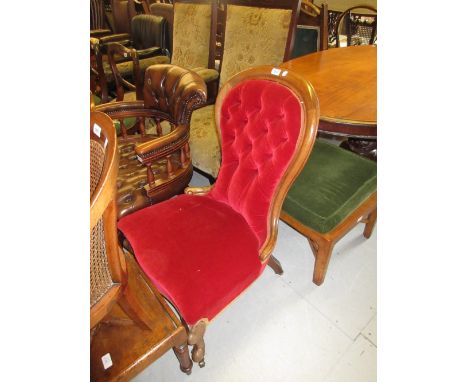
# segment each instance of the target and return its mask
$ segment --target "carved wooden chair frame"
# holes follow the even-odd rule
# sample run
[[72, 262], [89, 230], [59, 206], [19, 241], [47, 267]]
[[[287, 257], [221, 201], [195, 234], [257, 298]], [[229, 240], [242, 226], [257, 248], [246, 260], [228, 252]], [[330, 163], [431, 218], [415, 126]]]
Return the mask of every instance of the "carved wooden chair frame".
[[[232, 88], [245, 81], [252, 80], [264, 80], [273, 81], [283, 85], [293, 91], [300, 101], [302, 109], [302, 125], [301, 134], [297, 145], [288, 167], [279, 183], [271, 203], [267, 220], [268, 224], [268, 234], [259, 252], [260, 262], [269, 264], [275, 272], [281, 271], [272, 255], [273, 250], [277, 240], [279, 219], [283, 202], [290, 187], [304, 166], [312, 149], [318, 129], [319, 111], [318, 100], [311, 84], [295, 74], [277, 69], [281, 74], [273, 70], [273, 66], [262, 66], [245, 70], [232, 77], [221, 90], [216, 101], [215, 111], [217, 128], [220, 133], [220, 114], [223, 101]], [[205, 365], [204, 359], [205, 351], [204, 334], [209, 323], [208, 318], [203, 318], [193, 325], [185, 323], [188, 335], [188, 344], [193, 346], [192, 351], [192, 361], [199, 363], [200, 368]], [[185, 193], [191, 195], [206, 195], [214, 185], [204, 187], [187, 187]], [[146, 280], [151, 283], [150, 279], [145, 275]], [[179, 314], [183, 323], [183, 317]]]

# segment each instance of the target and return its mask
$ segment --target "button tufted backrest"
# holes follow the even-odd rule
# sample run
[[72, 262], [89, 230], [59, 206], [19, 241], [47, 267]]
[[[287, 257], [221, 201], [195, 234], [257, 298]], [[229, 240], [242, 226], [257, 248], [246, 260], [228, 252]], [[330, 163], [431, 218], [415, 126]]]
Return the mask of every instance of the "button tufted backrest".
[[[296, 163], [298, 159], [305, 162], [315, 137], [318, 120], [318, 103], [312, 88], [306, 81], [284, 72], [284, 76], [270, 74], [271, 66], [245, 71], [234, 77], [221, 92], [216, 107], [216, 116], [221, 135], [222, 164], [217, 181], [209, 195], [213, 198], [228, 204], [244, 217], [258, 238], [259, 249], [264, 245], [269, 236], [277, 234], [271, 231], [271, 225], [277, 224], [271, 221], [272, 214], [279, 214], [280, 206], [289, 187], [304, 163]], [[303, 89], [295, 89], [298, 83]], [[238, 81], [244, 77], [248, 79]]]
[[206, 101], [206, 86], [202, 78], [192, 71], [173, 65], [168, 64], [150, 67], [146, 70], [143, 90], [145, 107], [157, 109], [164, 113], [167, 113], [176, 125], [189, 123], [191, 115], [194, 105], [200, 105]]

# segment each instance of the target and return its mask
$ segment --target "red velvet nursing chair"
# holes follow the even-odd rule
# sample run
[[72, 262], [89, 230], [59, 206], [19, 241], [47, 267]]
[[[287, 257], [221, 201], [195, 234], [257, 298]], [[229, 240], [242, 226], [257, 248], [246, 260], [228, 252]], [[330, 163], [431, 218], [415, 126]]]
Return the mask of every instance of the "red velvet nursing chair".
[[127, 248], [132, 251], [148, 279], [174, 306], [187, 325], [189, 345], [193, 345], [192, 360], [204, 366], [204, 344], [203, 337], [207, 324], [258, 278], [272, 259], [271, 254], [276, 242], [279, 215], [286, 193], [304, 165], [312, 149], [317, 131], [319, 111], [317, 98], [311, 84], [297, 75], [269, 66], [263, 66], [244, 71], [231, 78], [221, 90], [216, 103], [215, 114], [222, 151], [222, 164], [216, 183], [208, 187], [186, 189], [186, 194], [146, 208], [124, 217], [119, 222], [118, 227], [128, 242]]

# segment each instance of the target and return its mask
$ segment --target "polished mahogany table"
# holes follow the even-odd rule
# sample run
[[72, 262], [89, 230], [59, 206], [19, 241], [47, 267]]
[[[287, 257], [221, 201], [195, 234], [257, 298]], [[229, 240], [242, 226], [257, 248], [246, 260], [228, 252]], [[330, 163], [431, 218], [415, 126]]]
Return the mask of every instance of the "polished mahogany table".
[[332, 135], [348, 138], [344, 146], [365, 156], [373, 158], [376, 154], [377, 120], [377, 47], [368, 45], [330, 49], [306, 55], [281, 64], [280, 68], [300, 74], [311, 82], [318, 96], [320, 107], [320, 118], [319, 131]]

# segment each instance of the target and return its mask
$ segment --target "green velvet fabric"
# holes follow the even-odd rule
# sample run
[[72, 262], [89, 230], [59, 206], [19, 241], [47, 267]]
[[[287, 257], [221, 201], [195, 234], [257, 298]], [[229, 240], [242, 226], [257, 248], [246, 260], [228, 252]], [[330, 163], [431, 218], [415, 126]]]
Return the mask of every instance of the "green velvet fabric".
[[304, 225], [318, 232], [323, 233], [329, 232], [348, 216], [366, 199], [377, 189], [377, 168], [376, 163], [333, 145], [317, 139], [312, 152], [303, 170], [289, 191], [283, 205], [283, 210]]

